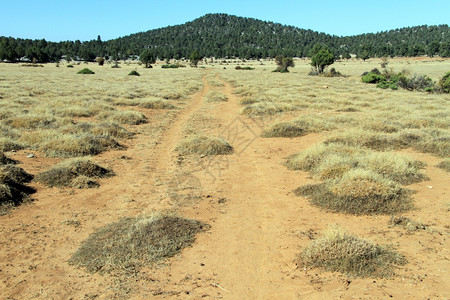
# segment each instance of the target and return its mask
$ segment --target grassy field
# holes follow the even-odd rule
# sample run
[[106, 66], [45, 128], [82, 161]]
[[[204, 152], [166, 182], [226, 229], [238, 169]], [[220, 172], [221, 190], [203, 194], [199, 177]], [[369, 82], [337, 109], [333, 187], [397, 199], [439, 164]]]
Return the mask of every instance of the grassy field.
[[[78, 199], [81, 207], [74, 218], [57, 224], [79, 225], [78, 218], [84, 218], [83, 228], [67, 234], [76, 237], [71, 243], [80, 250], [64, 254], [64, 265], [72, 255], [71, 264], [81, 266], [92, 272], [119, 274], [122, 269], [131, 274], [178, 253], [185, 247], [195, 247], [196, 232], [212, 229], [211, 236], [200, 240], [228, 253], [271, 254], [269, 235], [283, 245], [276, 248], [297, 252], [278, 266], [289, 265], [288, 274], [302, 274], [289, 264], [296, 263], [299, 269], [319, 268], [326, 272], [338, 272], [351, 277], [392, 277], [409, 262], [415, 260], [414, 253], [403, 233], [397, 234], [400, 227], [410, 228], [407, 234], [420, 233], [411, 240], [421, 243], [421, 234], [432, 234], [428, 226], [430, 219], [441, 229], [439, 239], [444, 239], [449, 233], [444, 225], [442, 203], [427, 209], [416, 197], [429, 202], [446, 194], [426, 194], [446, 187], [429, 185], [428, 181], [438, 180], [430, 167], [448, 177], [450, 150], [450, 95], [446, 94], [381, 89], [361, 81], [361, 73], [380, 67], [381, 59], [338, 61], [333, 66], [343, 77], [326, 77], [308, 76], [311, 67], [307, 59], [296, 59], [289, 73], [272, 73], [276, 66], [273, 61], [216, 60], [195, 68], [161, 68], [162, 62], [147, 70], [137, 63], [121, 62], [118, 68], [81, 63], [68, 68], [66, 63], [30, 67], [0, 63], [0, 204], [5, 207], [0, 218], [13, 218], [28, 207], [19, 206], [32, 193], [50, 207], [52, 213], [67, 214], [74, 209], [63, 203]], [[450, 68], [450, 60], [434, 58], [389, 59], [388, 67], [397, 72], [427, 75], [437, 82]], [[192, 203], [178, 207], [166, 205], [171, 193], [176, 196], [194, 188], [201, 191]], [[297, 241], [298, 231], [313, 241], [288, 248], [273, 227], [289, 234], [285, 239]], [[316, 224], [315, 230], [329, 228], [320, 238], [299, 225]], [[217, 253], [193, 258], [188, 264], [204, 267], [204, 262]], [[45, 214], [39, 204], [28, 208], [35, 214], [33, 222]], [[393, 237], [400, 251], [384, 245], [384, 235]], [[427, 251], [448, 251], [446, 246], [430, 244], [427, 237]], [[213, 182], [206, 178], [211, 166], [220, 170]], [[300, 211], [286, 219], [280, 212], [291, 213], [286, 207], [299, 207]], [[183, 267], [190, 268], [178, 257], [183, 269], [173, 269], [189, 280], [191, 275], [185, 275]], [[228, 292], [215, 280], [206, 285]], [[208, 241], [213, 237], [219, 239], [225, 236], [223, 244]], [[87, 67], [95, 74], [76, 74]], [[252, 224], [266, 218], [274, 224]], [[418, 214], [428, 221], [426, 225], [415, 219]], [[168, 281], [165, 273], [154, 284]], [[267, 182], [278, 182], [285, 186], [266, 186]], [[210, 210], [226, 203], [228, 209]], [[98, 210], [108, 212], [104, 220]], [[83, 278], [79, 270], [72, 278]], [[135, 69], [140, 76], [128, 76]], [[203, 252], [214, 251], [200, 245]], [[303, 276], [289, 276], [294, 281]], [[271, 163], [272, 155], [279, 160]]]

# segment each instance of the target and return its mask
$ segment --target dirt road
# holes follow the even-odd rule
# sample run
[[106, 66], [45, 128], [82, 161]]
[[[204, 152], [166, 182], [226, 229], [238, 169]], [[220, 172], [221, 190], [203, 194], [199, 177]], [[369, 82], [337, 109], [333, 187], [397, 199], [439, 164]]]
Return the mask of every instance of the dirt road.
[[[144, 299], [162, 298], [189, 299], [332, 299], [339, 298], [376, 299], [390, 297], [409, 299], [446, 298], [450, 289], [446, 276], [449, 264], [448, 228], [444, 225], [447, 216], [441, 205], [449, 194], [449, 186], [440, 181], [442, 171], [434, 167], [438, 159], [420, 153], [420, 157], [429, 163], [426, 172], [432, 180], [413, 186], [418, 192], [415, 197], [421, 209], [411, 213], [434, 225], [435, 231], [407, 235], [403, 229], [388, 229], [389, 216], [351, 216], [326, 213], [312, 206], [304, 199], [293, 195], [292, 190], [312, 181], [306, 173], [289, 171], [282, 163], [286, 157], [321, 141], [324, 136], [312, 135], [294, 139], [261, 138], [260, 134], [265, 122], [253, 120], [240, 115], [239, 100], [228, 83], [217, 77], [224, 85], [220, 87], [211, 87], [205, 75], [203, 80], [204, 86], [181, 111], [173, 115], [145, 111], [149, 118], [161, 123], [161, 135], [148, 133], [146, 127], [140, 127], [138, 137], [128, 142], [128, 150], [109, 152], [95, 158], [118, 173], [114, 178], [102, 180], [98, 189], [72, 191], [46, 188], [37, 184], [36, 203], [18, 208], [9, 215], [0, 217], [1, 242], [0, 247], [0, 299], [102, 299], [121, 298]], [[134, 276], [89, 274], [66, 263], [83, 240], [97, 228], [126, 216], [141, 215], [164, 209], [176, 209], [179, 214], [205, 221], [212, 226], [208, 232], [199, 234], [194, 245], [162, 265], [145, 269]], [[349, 278], [343, 275], [299, 268], [294, 261], [296, 254], [329, 224], [339, 224], [350, 231], [381, 244], [391, 241], [410, 261], [395, 278], [378, 280]], [[204, 123], [204, 132], [225, 137], [235, 149], [234, 153], [226, 156], [193, 158], [180, 156], [173, 150], [185, 134], [185, 128], [192, 118], [206, 111], [212, 123]], [[188, 174], [188, 180], [179, 183], [193, 194], [182, 203], [173, 197], [174, 189], [180, 174]], [[22, 166], [34, 174], [51, 163], [50, 159], [38, 157], [35, 161]], [[228, 96], [228, 101], [221, 103], [205, 103], [205, 97], [213, 89]], [[24, 160], [20, 151], [13, 158]], [[427, 186], [434, 186], [431, 198]]]

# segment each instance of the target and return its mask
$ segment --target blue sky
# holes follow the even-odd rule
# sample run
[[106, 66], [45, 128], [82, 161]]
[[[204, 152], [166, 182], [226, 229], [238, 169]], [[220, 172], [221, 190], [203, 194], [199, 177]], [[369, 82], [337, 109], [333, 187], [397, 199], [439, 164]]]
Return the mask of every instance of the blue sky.
[[99, 34], [104, 41], [138, 32], [174, 25], [182, 24], [209, 13], [224, 13], [274, 22], [341, 36], [375, 32], [410, 26], [449, 24], [450, 16], [450, 0], [406, 0], [349, 1], [345, 0], [335, 1], [324, 0], [294, 1], [243, 0], [207, 1], [183, 1], [179, 0], [151, 1], [84, 0], [72, 1], [38, 0], [12, 1], [0, 0], [0, 36], [7, 36], [36, 39], [44, 38], [49, 41], [74, 40], [84, 41], [96, 39]]

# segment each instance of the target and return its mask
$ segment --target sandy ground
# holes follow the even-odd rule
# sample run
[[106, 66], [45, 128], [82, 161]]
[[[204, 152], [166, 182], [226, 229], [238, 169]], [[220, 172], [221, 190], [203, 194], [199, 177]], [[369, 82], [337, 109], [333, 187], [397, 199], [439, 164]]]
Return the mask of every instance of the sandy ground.
[[[204, 78], [204, 89], [192, 96], [187, 106], [178, 113], [144, 110], [152, 124], [136, 126], [137, 137], [126, 142], [127, 150], [104, 153], [94, 159], [117, 172], [117, 176], [99, 181], [102, 185], [96, 189], [82, 190], [47, 188], [36, 183], [31, 184], [38, 190], [33, 196], [34, 202], [22, 206], [0, 218], [0, 299], [165, 299], [382, 299], [386, 298], [409, 299], [450, 299], [449, 246], [450, 175], [436, 166], [441, 159], [409, 150], [401, 151], [428, 164], [425, 171], [430, 180], [409, 186], [413, 190], [416, 209], [404, 215], [428, 225], [428, 230], [413, 232], [389, 225], [390, 216], [353, 216], [323, 212], [291, 192], [299, 186], [313, 181], [306, 173], [290, 171], [281, 164], [286, 157], [321, 141], [325, 136], [318, 134], [293, 139], [275, 138], [259, 138], [264, 122], [247, 118], [239, 114], [239, 100], [228, 83], [217, 89], [229, 96], [229, 101], [212, 105], [204, 102], [204, 97], [212, 88]], [[126, 216], [133, 216], [174, 209], [181, 215], [209, 223], [212, 229], [198, 235], [194, 245], [161, 265], [147, 268], [134, 275], [112, 274], [101, 275], [88, 273], [67, 263], [80, 244], [97, 228]], [[312, 239], [330, 224], [338, 224], [351, 232], [380, 244], [389, 244], [407, 257], [409, 263], [396, 270], [396, 276], [388, 279], [355, 279], [341, 274], [306, 269], [295, 264], [295, 258]], [[199, 158], [181, 157], [173, 150], [184, 135], [183, 130], [192, 116], [206, 107], [217, 127], [217, 134], [226, 138], [235, 149], [233, 155]], [[25, 158], [28, 152], [20, 151], [9, 156], [22, 162], [21, 166], [34, 175], [58, 160], [42, 157], [38, 152], [33, 160]]]

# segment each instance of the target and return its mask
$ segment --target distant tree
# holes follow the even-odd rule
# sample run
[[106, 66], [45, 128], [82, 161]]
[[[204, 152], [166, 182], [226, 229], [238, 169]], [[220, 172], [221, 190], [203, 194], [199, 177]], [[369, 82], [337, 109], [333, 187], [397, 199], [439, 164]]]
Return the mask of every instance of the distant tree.
[[97, 57], [96, 59], [99, 66], [103, 66], [105, 61], [105, 58], [103, 57]]
[[433, 57], [435, 55], [439, 53], [440, 45], [438, 42], [434, 41], [428, 45], [426, 50], [429, 57]]
[[196, 67], [197, 67], [198, 63], [202, 58], [202, 56], [197, 52], [199, 51], [195, 50], [191, 53], [190, 58], [191, 66]]
[[156, 61], [156, 59], [154, 55], [150, 50], [147, 49], [142, 52], [141, 51], [140, 58], [139, 56], [141, 62], [144, 63], [146, 68], [149, 68], [151, 64], [155, 63]]
[[311, 62], [311, 64], [316, 70], [319, 74], [322, 74], [325, 68], [329, 65], [333, 64], [335, 60], [334, 56], [328, 48], [327, 46], [319, 44], [316, 44], [310, 52]]
[[345, 52], [342, 54], [342, 58], [345, 59], [350, 59], [351, 57], [350, 53], [349, 52]]
[[288, 68], [290, 67], [294, 67], [295, 65], [292, 57], [284, 57], [283, 55], [279, 55], [275, 57], [275, 61], [277, 65], [277, 70], [276, 68], [275, 72], [279, 72], [284, 73], [289, 72]]
[[440, 47], [439, 55], [442, 57], [450, 57], [450, 42], [443, 42]]

